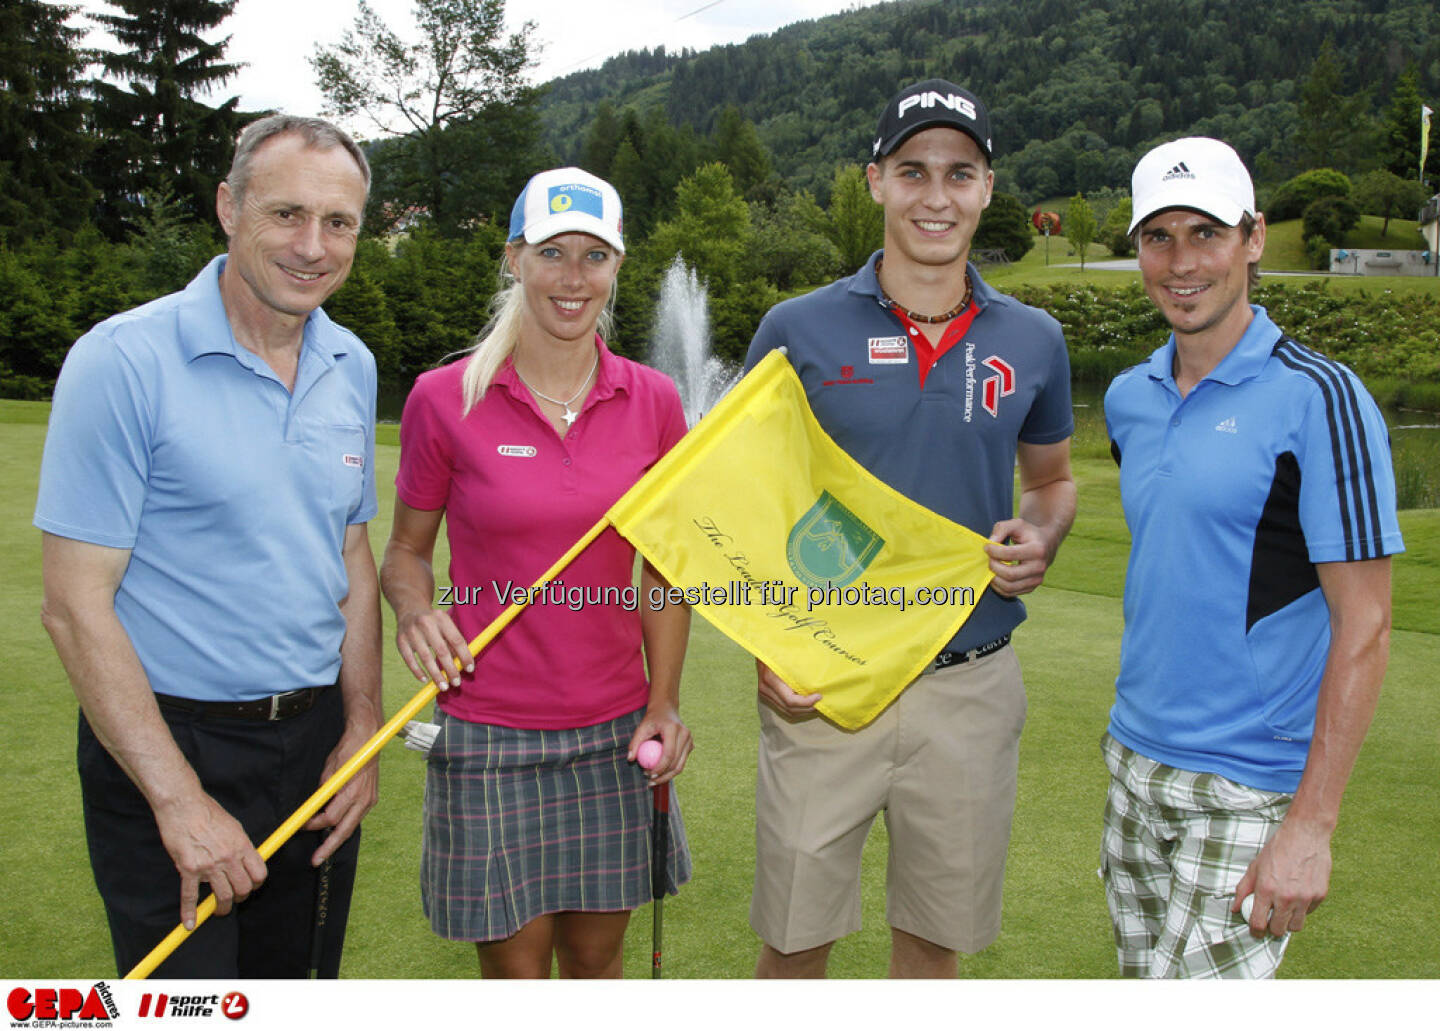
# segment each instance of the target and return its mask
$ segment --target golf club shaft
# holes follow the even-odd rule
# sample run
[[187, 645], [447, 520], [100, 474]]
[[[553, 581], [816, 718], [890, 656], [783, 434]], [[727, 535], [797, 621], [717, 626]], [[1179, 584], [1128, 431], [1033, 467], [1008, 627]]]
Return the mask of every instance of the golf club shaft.
[[668, 882], [669, 824], [670, 784], [666, 783], [653, 788], [652, 867], [653, 926], [652, 933], [652, 979], [660, 979], [662, 975], [663, 928], [663, 904]]

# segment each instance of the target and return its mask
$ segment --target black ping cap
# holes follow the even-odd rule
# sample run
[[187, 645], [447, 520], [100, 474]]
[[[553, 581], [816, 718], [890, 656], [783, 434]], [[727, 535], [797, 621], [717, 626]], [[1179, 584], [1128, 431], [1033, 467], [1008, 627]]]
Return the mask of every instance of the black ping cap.
[[913, 134], [924, 129], [939, 126], [958, 129], [974, 139], [988, 161], [993, 157], [988, 113], [982, 102], [972, 93], [946, 80], [931, 79], [907, 87], [890, 100], [880, 118], [872, 151], [872, 160], [889, 155]]

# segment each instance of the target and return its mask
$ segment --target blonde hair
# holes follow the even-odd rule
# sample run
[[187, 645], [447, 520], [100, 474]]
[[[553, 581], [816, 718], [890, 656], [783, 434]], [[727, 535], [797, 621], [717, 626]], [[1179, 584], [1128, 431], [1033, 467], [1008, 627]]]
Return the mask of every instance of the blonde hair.
[[[489, 321], [477, 336], [475, 344], [470, 348], [462, 378], [462, 419], [483, 399], [495, 377], [517, 347], [525, 317], [524, 289], [519, 280], [514, 276], [508, 249], [502, 256], [498, 274], [500, 288], [491, 300]], [[612, 280], [610, 299], [597, 320], [597, 330], [604, 339], [610, 338], [613, 322], [613, 309], [617, 295], [618, 267]], [[518, 255], [526, 245], [521, 239], [509, 242]]]

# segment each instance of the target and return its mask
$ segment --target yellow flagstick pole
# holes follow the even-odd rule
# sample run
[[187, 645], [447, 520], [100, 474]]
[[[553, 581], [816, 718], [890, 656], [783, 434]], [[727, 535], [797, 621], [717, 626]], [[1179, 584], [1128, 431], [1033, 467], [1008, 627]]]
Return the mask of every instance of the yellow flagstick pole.
[[[432, 679], [256, 849], [266, 861], [311, 818], [419, 712], [438, 692], [439, 688]], [[472, 656], [478, 655], [527, 605], [538, 589], [551, 580], [611, 524], [608, 512], [534, 583], [523, 601], [515, 601], [468, 644]], [[212, 893], [202, 901], [197, 910], [194, 929], [187, 929], [181, 922], [143, 959], [125, 975], [125, 979], [144, 979], [216, 911], [216, 899]]]

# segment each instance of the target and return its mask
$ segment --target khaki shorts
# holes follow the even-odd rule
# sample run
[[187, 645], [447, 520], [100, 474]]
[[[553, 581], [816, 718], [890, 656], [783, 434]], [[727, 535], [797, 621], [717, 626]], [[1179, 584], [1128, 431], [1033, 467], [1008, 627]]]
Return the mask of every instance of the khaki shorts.
[[1019, 738], [1026, 714], [1025, 692], [1013, 647], [918, 678], [874, 722], [857, 732], [844, 731], [818, 715], [790, 721], [760, 702], [761, 733], [757, 785], [757, 864], [749, 922], [758, 935], [776, 951], [791, 953], [832, 942], [860, 928], [860, 865], [864, 842], [877, 813], [884, 811], [889, 837], [886, 915], [891, 926], [941, 946], [969, 953], [985, 948], [999, 933], [1003, 875], [1016, 793]]

